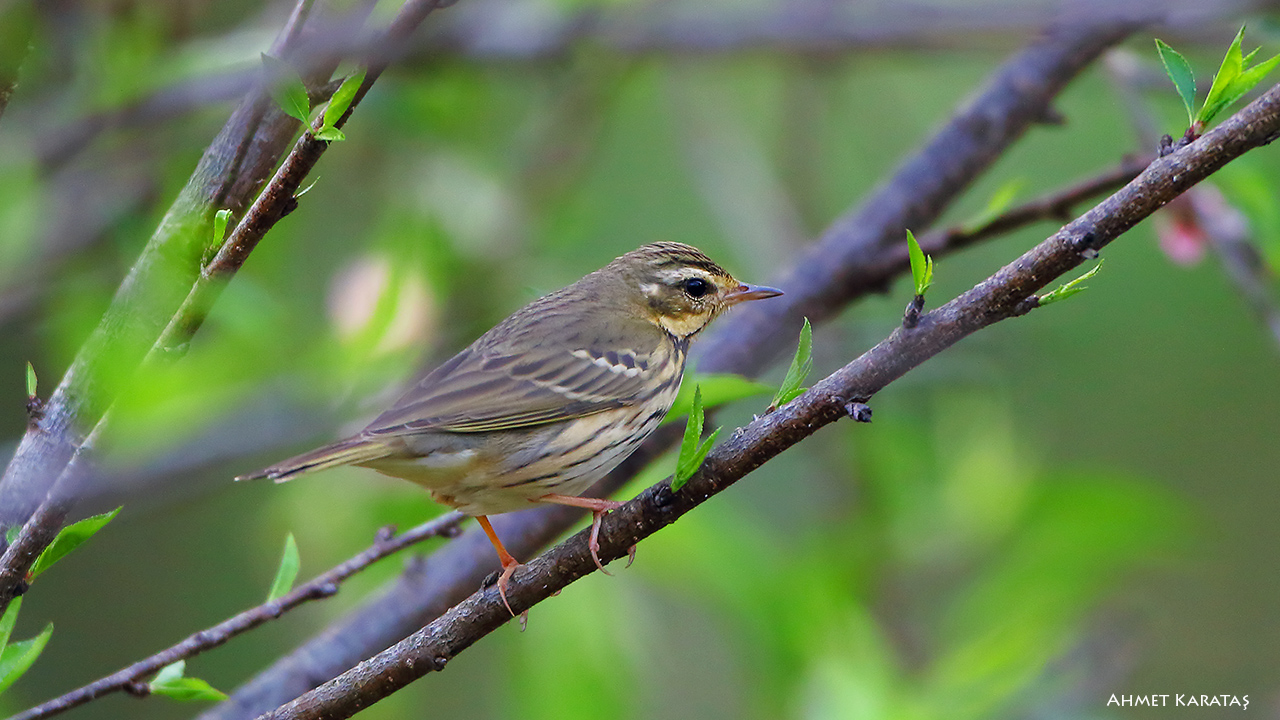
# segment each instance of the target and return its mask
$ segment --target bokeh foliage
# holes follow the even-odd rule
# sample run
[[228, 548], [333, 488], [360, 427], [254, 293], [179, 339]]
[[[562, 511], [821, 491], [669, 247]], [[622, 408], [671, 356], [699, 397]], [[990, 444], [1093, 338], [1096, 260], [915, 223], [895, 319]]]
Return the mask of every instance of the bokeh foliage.
[[[1168, 263], [1145, 225], [1107, 250], [1108, 266], [1081, 296], [983, 333], [924, 366], [876, 398], [873, 425], [842, 424], [809, 441], [641, 547], [631, 570], [588, 578], [533, 611], [527, 633], [504, 629], [433, 676], [361, 715], [562, 718], [992, 718], [1055, 713], [1065, 717], [1123, 716], [1104, 707], [1110, 692], [1212, 692], [1273, 697], [1278, 641], [1273, 621], [1276, 484], [1276, 350], [1211, 260], [1189, 269]], [[1009, 36], [1004, 47], [788, 54], [629, 55], [586, 43], [540, 61], [484, 61], [446, 53], [417, 53], [383, 77], [316, 170], [316, 185], [252, 255], [182, 359], [133, 384], [119, 403], [106, 476], [85, 511], [124, 505], [121, 517], [31, 590], [15, 636], [28, 637], [53, 619], [58, 629], [32, 672], [0, 699], [0, 712], [14, 711], [102, 675], [261, 600], [271, 583], [283, 536], [295, 533], [305, 578], [363, 548], [382, 524], [410, 525], [440, 510], [417, 489], [358, 470], [338, 470], [282, 486], [230, 484], [231, 477], [360, 424], [419, 367], [443, 358], [522, 304], [649, 240], [692, 241], [749, 281], [767, 282], [805, 242], [894, 167], [1023, 38]], [[0, 124], [0, 380], [5, 438], [21, 435], [27, 359], [50, 387], [101, 314], [116, 286], [231, 107], [214, 98], [175, 118], [122, 121], [64, 160], [52, 153], [87, 116], [118, 110], [157, 90], [254, 67], [284, 8], [179, 1], [69, 4], [41, 14], [18, 92]], [[1058, 104], [1069, 123], [1033, 131], [949, 215], [957, 223], [974, 216], [1013, 179], [1025, 198], [1110, 167], [1134, 147], [1116, 91], [1099, 68], [1074, 83]], [[228, 691], [395, 575], [390, 560], [318, 604], [189, 663], [189, 671]], [[845, 362], [893, 328], [912, 289], [905, 280], [814, 332], [815, 378]], [[1251, 217], [1265, 255], [1278, 258], [1277, 157], [1263, 150], [1224, 172], [1217, 184]], [[1046, 224], [937, 261], [929, 304], [950, 299], [1053, 229]], [[187, 718], [193, 706], [112, 696], [81, 716]], [[1165, 85], [1150, 91], [1163, 131], [1180, 135], [1179, 98]], [[739, 402], [715, 420], [730, 430], [769, 402], [765, 396]], [[1212, 66], [1223, 44], [1177, 43], [1196, 68]], [[1131, 46], [1159, 74], [1149, 36]]]

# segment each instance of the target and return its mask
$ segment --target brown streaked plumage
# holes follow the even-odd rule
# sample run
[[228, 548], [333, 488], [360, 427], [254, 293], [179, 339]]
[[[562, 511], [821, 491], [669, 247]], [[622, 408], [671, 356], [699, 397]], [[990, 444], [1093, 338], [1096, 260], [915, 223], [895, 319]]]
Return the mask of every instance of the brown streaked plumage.
[[620, 503], [577, 497], [634, 451], [668, 412], [679, 388], [689, 342], [716, 317], [735, 303], [780, 295], [777, 289], [744, 285], [694, 247], [666, 242], [640, 247], [565, 288], [542, 297], [511, 315], [447, 362], [427, 374], [359, 434], [237, 479], [271, 478], [279, 482], [307, 472], [343, 465], [359, 465], [423, 485], [436, 501], [477, 517], [497, 549], [504, 570], [497, 584], [504, 600], [507, 581], [518, 565], [502, 545], [485, 516], [526, 508], [537, 501], [574, 505], [594, 511], [590, 550], [599, 567], [597, 535], [602, 515]]

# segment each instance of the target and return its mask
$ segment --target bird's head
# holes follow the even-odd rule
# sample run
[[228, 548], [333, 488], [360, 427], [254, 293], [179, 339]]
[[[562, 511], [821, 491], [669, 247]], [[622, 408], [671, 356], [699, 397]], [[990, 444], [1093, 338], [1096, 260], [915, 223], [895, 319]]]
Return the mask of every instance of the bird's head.
[[740, 282], [696, 248], [681, 243], [661, 242], [644, 246], [617, 258], [604, 271], [615, 272], [625, 283], [627, 292], [648, 318], [675, 337], [688, 338], [702, 330], [717, 316], [737, 303], [782, 295], [781, 291], [768, 287], [748, 285]]

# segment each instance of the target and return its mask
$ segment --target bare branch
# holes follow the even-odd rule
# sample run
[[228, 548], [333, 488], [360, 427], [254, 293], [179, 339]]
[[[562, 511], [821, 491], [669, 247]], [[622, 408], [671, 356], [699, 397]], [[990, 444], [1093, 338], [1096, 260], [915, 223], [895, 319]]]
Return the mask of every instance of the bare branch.
[[247, 610], [208, 629], [198, 632], [169, 648], [76, 690], [14, 716], [10, 720], [35, 720], [54, 716], [114, 692], [125, 691], [130, 686], [173, 662], [189, 658], [226, 642], [235, 636], [278, 618], [286, 612], [308, 601], [328, 598], [335, 594], [343, 581], [379, 560], [415, 544], [437, 536], [456, 537], [463, 516], [456, 512], [450, 512], [393, 537], [389, 528], [380, 534], [371, 547], [304, 584], [298, 586], [282, 597]]
[[[1268, 144], [1280, 135], [1280, 88], [1279, 84], [1254, 103], [1194, 143], [1156, 161], [1133, 182], [977, 286], [938, 309], [923, 315], [915, 329], [899, 329], [867, 353], [820, 381], [796, 400], [740, 429], [714, 451], [680, 492], [672, 493], [666, 480], [650, 488], [606, 517], [600, 533], [600, 559], [612, 560], [624, 556], [630, 546], [666, 526], [791, 446], [847, 414], [852, 402], [863, 402], [918, 365], [976, 331], [1023, 312], [1036, 291], [1079, 264], [1165, 204], [1245, 152]], [[262, 717], [277, 720], [335, 719], [348, 717], [429, 672], [435, 671], [482, 637], [512, 619], [495, 587], [479, 590], [421, 630], [333, 680]], [[528, 564], [513, 577], [505, 598], [516, 612], [521, 612], [595, 570], [584, 530]]]
[[[891, 180], [834, 223], [779, 284], [789, 293], [773, 302], [777, 308], [740, 307], [694, 347], [701, 370], [753, 374], [770, 362], [778, 348], [787, 346], [803, 317], [829, 318], [852, 300], [883, 286], [884, 273], [868, 275], [861, 269], [901, 243], [904, 227], [929, 227], [944, 209], [1034, 122], [1044, 117], [1052, 99], [1077, 73], [1134, 29], [1131, 23], [1063, 27], [1046, 34], [1004, 63], [923, 149], [903, 163]], [[256, 716], [311, 688], [316, 678], [332, 677], [417, 629], [465, 597], [497, 566], [490, 546], [480, 532], [468, 532], [407, 571], [387, 593], [356, 610], [237, 690], [230, 700], [202, 715], [203, 720], [224, 720]], [[499, 516], [493, 520], [509, 551], [527, 558], [569, 528], [581, 514], [558, 506]], [[598, 495], [609, 495], [673, 443], [677, 435], [664, 427], [593, 490]]]

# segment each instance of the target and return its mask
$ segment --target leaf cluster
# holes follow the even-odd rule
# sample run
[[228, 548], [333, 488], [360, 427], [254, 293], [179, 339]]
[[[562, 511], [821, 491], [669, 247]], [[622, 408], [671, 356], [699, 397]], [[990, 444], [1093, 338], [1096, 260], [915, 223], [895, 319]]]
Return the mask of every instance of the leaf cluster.
[[1230, 46], [1214, 78], [1208, 94], [1198, 112], [1195, 109], [1196, 84], [1190, 63], [1179, 53], [1160, 39], [1156, 39], [1157, 50], [1168, 74], [1184, 104], [1192, 131], [1198, 133], [1225, 109], [1237, 101], [1251, 90], [1280, 63], [1280, 54], [1251, 67], [1250, 63], [1257, 55], [1260, 49], [1256, 49], [1246, 56], [1242, 51], [1242, 40], [1246, 26], [1242, 26]]

